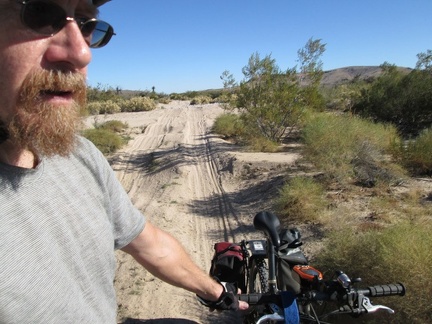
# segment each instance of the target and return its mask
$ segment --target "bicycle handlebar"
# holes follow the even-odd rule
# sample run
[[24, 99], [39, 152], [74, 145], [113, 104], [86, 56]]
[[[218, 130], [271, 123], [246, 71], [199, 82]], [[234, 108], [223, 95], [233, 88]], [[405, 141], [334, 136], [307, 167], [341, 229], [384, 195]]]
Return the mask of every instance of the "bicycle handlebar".
[[238, 295], [239, 300], [247, 302], [250, 305], [261, 305], [270, 303], [281, 304], [282, 300], [281, 296], [280, 294], [260, 293], [253, 293], [251, 294], [242, 294]]
[[358, 290], [357, 289], [358, 293], [362, 293], [365, 296], [375, 297], [390, 296], [395, 295], [404, 296], [406, 291], [405, 286], [401, 283], [396, 283], [398, 284], [377, 285], [368, 287], [367, 289], [361, 290], [363, 289]]
[[[364, 288], [351, 290], [358, 296], [359, 295], [374, 297], [378, 297], [391, 296], [395, 295], [404, 296], [406, 291], [404, 285], [400, 283], [395, 284], [377, 285]], [[239, 294], [239, 300], [244, 301], [251, 305], [260, 305], [270, 303], [281, 304], [281, 294], [268, 294], [255, 293], [251, 294]], [[311, 301], [337, 300], [337, 294], [331, 294], [323, 292], [312, 291], [304, 298]], [[343, 299], [346, 298], [347, 294], [341, 298]]]

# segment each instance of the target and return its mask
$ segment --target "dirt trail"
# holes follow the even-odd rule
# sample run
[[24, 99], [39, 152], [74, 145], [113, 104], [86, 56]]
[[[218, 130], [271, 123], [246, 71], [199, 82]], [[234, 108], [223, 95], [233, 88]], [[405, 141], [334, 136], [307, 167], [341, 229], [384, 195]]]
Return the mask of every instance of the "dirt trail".
[[[128, 122], [132, 139], [123, 150], [110, 158], [113, 169], [134, 203], [152, 223], [172, 233], [185, 247], [197, 264], [205, 270], [209, 269], [213, 243], [217, 241], [238, 241], [244, 238], [247, 232], [251, 232], [251, 220], [263, 192], [269, 192], [270, 188], [257, 189], [259, 185], [249, 190], [242, 189], [236, 179], [243, 171], [250, 177], [253, 172], [265, 173], [271, 170], [253, 166], [259, 163], [256, 155], [249, 156], [245, 153], [239, 153], [233, 145], [220, 140], [210, 133], [210, 129], [216, 116], [224, 112], [217, 104], [191, 106], [188, 102], [177, 101], [149, 112], [108, 115], [105, 120], [113, 119]], [[238, 323], [238, 318], [224, 314], [211, 314], [198, 304], [193, 294], [171, 286], [156, 279], [126, 254], [118, 252], [118, 269], [115, 283], [118, 296], [119, 312], [118, 322], [125, 322], [125, 318], [133, 318], [127, 323]], [[279, 170], [281, 161], [290, 163], [295, 160], [296, 154], [275, 157], [275, 168]], [[264, 155], [258, 158], [264, 159], [267, 165], [268, 156]], [[249, 158], [253, 163], [245, 163]], [[89, 117], [87, 124], [93, 122]]]

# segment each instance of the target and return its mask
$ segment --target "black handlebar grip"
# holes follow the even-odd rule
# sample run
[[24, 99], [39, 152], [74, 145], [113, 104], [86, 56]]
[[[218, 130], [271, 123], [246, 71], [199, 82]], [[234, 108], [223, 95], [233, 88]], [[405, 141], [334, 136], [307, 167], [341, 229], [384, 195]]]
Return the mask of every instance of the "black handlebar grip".
[[368, 295], [372, 297], [377, 297], [386, 296], [397, 295], [404, 296], [406, 291], [405, 287], [401, 282], [397, 284], [377, 285], [368, 287], [369, 293]]
[[275, 294], [269, 294], [254, 293], [250, 294], [242, 294], [238, 295], [239, 300], [247, 302], [250, 305], [261, 305], [270, 303], [274, 303], [278, 305], [281, 305], [282, 299], [281, 300], [281, 295]]
[[257, 305], [261, 297], [261, 294], [239, 294], [238, 297], [240, 301], [244, 301], [251, 305]]

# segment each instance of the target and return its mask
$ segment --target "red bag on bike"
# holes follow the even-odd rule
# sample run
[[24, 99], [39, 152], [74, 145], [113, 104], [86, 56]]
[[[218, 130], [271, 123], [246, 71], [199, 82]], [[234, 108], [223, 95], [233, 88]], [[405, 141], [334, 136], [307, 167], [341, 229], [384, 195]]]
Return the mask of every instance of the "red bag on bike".
[[226, 242], [219, 242], [214, 245], [214, 250], [215, 250], [211, 265], [210, 274], [211, 276], [216, 277], [221, 281], [225, 282], [236, 283], [238, 288], [245, 292], [245, 270], [246, 266], [245, 262], [245, 252], [242, 247], [238, 244]]

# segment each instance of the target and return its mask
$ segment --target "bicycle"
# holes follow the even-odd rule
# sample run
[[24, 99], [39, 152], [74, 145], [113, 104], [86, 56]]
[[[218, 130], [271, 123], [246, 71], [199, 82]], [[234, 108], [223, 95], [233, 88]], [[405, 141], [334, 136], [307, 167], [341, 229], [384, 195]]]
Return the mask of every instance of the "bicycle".
[[[235, 282], [242, 292], [238, 299], [248, 302], [250, 307], [243, 317], [243, 323], [247, 324], [258, 323], [321, 323], [325, 324], [327, 319], [332, 316], [346, 314], [356, 317], [366, 313], [373, 313], [379, 310], [384, 310], [390, 313], [395, 313], [391, 308], [381, 305], [373, 305], [368, 297], [380, 297], [396, 295], [405, 296], [405, 287], [402, 283], [379, 285], [356, 289], [354, 285], [361, 282], [360, 278], [352, 279], [342, 271], [335, 271], [335, 278], [325, 281], [321, 272], [310, 265], [300, 247], [302, 245], [300, 232], [296, 229], [280, 229], [280, 222], [278, 217], [272, 213], [263, 211], [256, 214], [253, 222], [255, 229], [263, 232], [266, 240], [244, 240], [239, 243], [220, 242], [215, 244], [215, 252], [210, 273], [220, 281]], [[329, 304], [335, 306], [332, 311], [318, 310]]]

